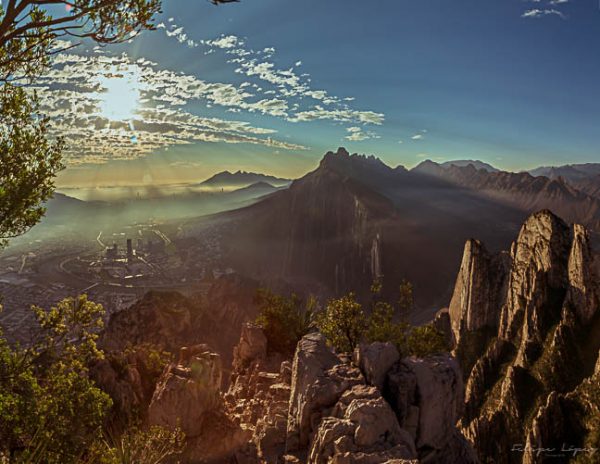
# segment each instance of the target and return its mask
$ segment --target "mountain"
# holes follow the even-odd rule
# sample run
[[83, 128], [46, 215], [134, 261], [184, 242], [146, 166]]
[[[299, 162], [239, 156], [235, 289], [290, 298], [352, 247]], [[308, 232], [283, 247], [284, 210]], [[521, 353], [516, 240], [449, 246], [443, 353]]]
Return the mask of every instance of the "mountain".
[[325, 155], [317, 169], [292, 183], [289, 188], [276, 192], [248, 207], [218, 215], [219, 224], [228, 223], [223, 229], [224, 256], [236, 270], [266, 282], [284, 280], [299, 291], [329, 296], [355, 290], [361, 298], [368, 298], [370, 284], [376, 279], [382, 279], [385, 296], [393, 300], [397, 295], [399, 282], [405, 278], [413, 282], [416, 303], [415, 322], [423, 322], [431, 318], [434, 310], [444, 305], [451, 293], [454, 273], [460, 262], [463, 242], [473, 236], [481, 237], [495, 250], [507, 248], [528, 214], [544, 208], [556, 210], [572, 221], [582, 222], [599, 230], [600, 203], [563, 182], [534, 177], [528, 174], [492, 173], [469, 166], [445, 168], [430, 161], [423, 165], [431, 170], [391, 168], [373, 156], [351, 155], [341, 148]]
[[598, 198], [578, 189], [576, 184], [567, 181], [561, 177], [554, 179], [542, 176], [535, 177], [528, 173], [496, 172], [487, 172], [470, 165], [464, 167], [452, 166], [446, 167], [428, 160], [415, 167], [413, 171], [423, 173], [443, 179], [462, 187], [474, 190], [488, 197], [511, 205], [524, 211], [532, 212], [543, 209], [550, 209], [570, 222], [579, 222], [597, 232], [600, 231], [600, 202]]
[[220, 188], [235, 188], [246, 187], [259, 182], [265, 182], [277, 187], [286, 185], [290, 183], [291, 179], [285, 179], [263, 174], [243, 171], [240, 170], [233, 173], [229, 171], [223, 171], [196, 185], [201, 187]]
[[560, 177], [570, 181], [575, 181], [595, 176], [600, 175], [600, 163], [587, 163], [583, 164], [574, 164], [555, 167], [551, 166], [541, 167], [528, 171], [532, 176], [544, 176], [552, 179], [556, 179]]
[[402, 279], [407, 278], [414, 283], [416, 300], [420, 308], [437, 308], [449, 297], [454, 270], [459, 263], [462, 243], [473, 234], [479, 234], [498, 247], [506, 247], [524, 217], [523, 212], [437, 178], [401, 169], [392, 169], [376, 158], [349, 154], [344, 148], [327, 153], [316, 170], [293, 182], [289, 188], [275, 193], [247, 208], [219, 215], [220, 220], [226, 219], [231, 223], [223, 232], [226, 254], [235, 269], [266, 281], [282, 279], [299, 289], [325, 295], [337, 294], [353, 290], [366, 297], [373, 279], [383, 278], [385, 291], [393, 298]]
[[479, 160], [451, 160], [453, 161], [448, 161], [441, 164], [444, 167], [456, 166], [460, 167], [464, 167], [472, 165], [477, 169], [483, 169], [489, 172], [499, 172], [499, 170], [491, 165], [487, 163], [483, 162]]
[[[464, 412], [458, 426], [477, 451], [481, 462], [522, 463], [567, 462], [572, 455], [564, 447], [598, 447], [597, 426], [600, 420], [598, 405], [600, 373], [599, 349], [600, 341], [599, 281], [587, 231], [580, 225], [570, 226], [549, 211], [543, 211], [528, 217], [509, 253], [491, 254], [480, 241], [468, 241], [448, 311], [455, 344], [455, 350], [466, 377]], [[584, 460], [576, 462], [597, 462]]]
[[600, 199], [600, 174], [592, 177], [588, 177], [580, 180], [571, 182], [577, 189], [586, 194], [593, 197]]

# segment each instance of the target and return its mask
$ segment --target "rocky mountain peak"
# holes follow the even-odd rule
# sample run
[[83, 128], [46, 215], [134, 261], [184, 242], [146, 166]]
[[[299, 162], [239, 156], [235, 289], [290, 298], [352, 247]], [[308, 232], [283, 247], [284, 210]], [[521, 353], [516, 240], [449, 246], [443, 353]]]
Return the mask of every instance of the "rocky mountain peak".
[[[600, 329], [598, 309], [598, 279], [594, 272], [592, 255], [587, 230], [581, 225], [570, 226], [550, 211], [544, 210], [530, 216], [522, 226], [509, 254], [490, 254], [480, 242], [470, 239], [466, 245], [449, 311], [456, 352], [463, 366], [470, 371], [466, 383], [464, 416], [461, 420], [462, 431], [475, 446], [481, 459], [501, 459], [496, 462], [537, 463], [544, 460], [526, 452], [507, 462], [501, 458], [513, 443], [529, 443], [538, 447], [551, 447], [568, 439], [569, 428], [564, 395], [586, 383], [585, 376], [593, 373], [600, 343], [597, 336], [586, 335]], [[548, 425], [556, 421], [557, 427]]]

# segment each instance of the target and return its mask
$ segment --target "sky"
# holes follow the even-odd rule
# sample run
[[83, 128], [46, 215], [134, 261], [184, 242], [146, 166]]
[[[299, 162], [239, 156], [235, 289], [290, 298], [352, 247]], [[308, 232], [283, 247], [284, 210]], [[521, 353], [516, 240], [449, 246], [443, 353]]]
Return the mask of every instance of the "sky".
[[125, 44], [101, 48], [88, 43], [58, 55], [54, 66], [37, 84], [46, 111], [52, 118], [54, 131], [68, 139], [67, 169], [58, 177], [59, 187], [185, 183], [199, 181], [218, 171], [242, 169], [295, 178], [315, 168], [325, 152], [344, 145], [350, 152], [374, 154], [390, 165], [413, 166], [423, 160], [480, 159], [506, 170], [523, 170], [538, 166], [600, 161], [600, 6], [596, 0], [289, 0], [249, 0], [217, 6], [203, 0], [164, 0], [162, 13], [155, 19], [156, 31], [144, 31]]

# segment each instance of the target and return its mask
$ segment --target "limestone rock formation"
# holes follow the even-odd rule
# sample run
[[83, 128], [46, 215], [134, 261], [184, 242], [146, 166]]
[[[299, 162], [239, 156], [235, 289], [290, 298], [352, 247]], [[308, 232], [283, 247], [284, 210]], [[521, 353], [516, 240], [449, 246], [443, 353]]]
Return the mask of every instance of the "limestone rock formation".
[[225, 412], [220, 390], [222, 381], [222, 369], [220, 356], [212, 351], [205, 345], [181, 348], [178, 361], [169, 365], [165, 370], [158, 383], [148, 410], [148, 424], [159, 425], [172, 430], [178, 427], [186, 434], [186, 448], [183, 456], [184, 462], [226, 463], [236, 451], [246, 443], [248, 436], [238, 425], [231, 421]]
[[355, 353], [355, 359], [363, 374], [345, 358], [333, 353], [320, 333], [306, 335], [299, 343], [294, 357], [286, 449], [288, 462], [294, 462], [321, 463], [362, 463], [415, 462], [468, 464], [477, 462], [471, 447], [455, 427], [462, 405], [462, 375], [455, 359], [448, 355], [435, 356], [427, 359], [407, 358], [400, 360], [397, 350], [391, 345], [382, 343], [360, 346]]
[[329, 409], [334, 406], [345, 390], [353, 386], [365, 383], [364, 377], [357, 368], [348, 363], [342, 363], [339, 359], [327, 345], [324, 336], [319, 333], [313, 333], [306, 336], [299, 342], [294, 359], [292, 373], [291, 393], [287, 429], [287, 451], [294, 451], [308, 446], [311, 434], [315, 432], [319, 417], [326, 416]]
[[312, 442], [309, 458], [309, 462], [316, 464], [326, 464], [330, 462], [387, 462], [393, 459], [403, 460], [416, 459], [416, 451], [414, 441], [407, 431], [401, 429], [396, 417], [390, 406], [383, 398], [378, 388], [361, 385], [356, 385], [344, 393], [336, 405], [331, 415], [322, 420]]
[[[588, 234], [579, 224], [570, 227], [549, 211], [542, 211], [529, 217], [511, 248], [507, 278], [502, 267], [492, 270], [481, 262], [489, 262], [478, 245], [467, 244], [470, 267], [463, 260], [450, 313], [454, 334], [458, 340], [470, 340], [469, 350], [456, 350], [463, 364], [470, 368], [466, 382], [464, 411], [460, 420], [461, 430], [474, 446], [483, 462], [488, 458], [499, 464], [547, 462], [549, 452], [535, 453], [531, 449], [562, 447], [563, 443], [581, 446], [585, 417], [594, 417], [594, 409], [584, 393], [594, 384], [586, 378], [593, 373], [600, 345], [600, 313], [598, 309], [598, 278], [595, 274]], [[463, 303], [478, 300], [469, 293], [474, 289], [503, 288], [496, 294], [493, 307], [480, 303], [473, 306]], [[489, 321], [499, 320], [495, 333], [477, 338], [478, 324], [473, 324], [473, 314], [485, 314]], [[465, 268], [469, 268], [473, 273], [465, 280]], [[506, 278], [508, 285], [499, 287], [498, 282]], [[522, 444], [523, 450], [511, 449], [515, 444]]]
[[382, 392], [384, 385], [387, 373], [392, 366], [400, 359], [400, 355], [393, 343], [376, 342], [371, 344], [361, 344], [355, 349], [354, 358], [355, 364], [360, 368], [368, 383], [376, 387]]
[[465, 246], [461, 264], [453, 294], [449, 307], [449, 311], [453, 334], [456, 345], [460, 343], [462, 333], [476, 331], [485, 327], [496, 328], [499, 322], [499, 310], [503, 303], [508, 271], [509, 258], [504, 252], [494, 255], [490, 254], [482, 243], [476, 240], [468, 240]]

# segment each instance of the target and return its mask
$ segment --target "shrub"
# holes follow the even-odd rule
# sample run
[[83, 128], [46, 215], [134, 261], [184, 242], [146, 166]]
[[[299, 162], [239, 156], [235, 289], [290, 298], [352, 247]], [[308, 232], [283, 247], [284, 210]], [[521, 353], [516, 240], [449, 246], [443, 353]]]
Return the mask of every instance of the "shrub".
[[310, 297], [305, 304], [295, 293], [288, 297], [277, 295], [266, 289], [258, 289], [256, 301], [261, 311], [256, 322], [263, 327], [267, 341], [269, 351], [276, 352], [288, 355], [293, 353], [299, 340], [310, 330], [312, 322], [316, 301]]
[[431, 325], [424, 325], [426, 326], [414, 327], [410, 332], [407, 342], [408, 354], [419, 357], [424, 357], [428, 355], [438, 354], [449, 351], [444, 335]]
[[363, 338], [367, 329], [367, 325], [368, 321], [360, 304], [356, 300], [353, 292], [348, 295], [337, 299], [333, 299], [328, 302], [324, 311], [318, 314], [316, 321], [318, 327], [321, 332], [338, 352], [351, 352]]
[[96, 438], [111, 404], [110, 398], [95, 385], [88, 375], [88, 364], [104, 356], [96, 346], [97, 331], [102, 325], [103, 307], [87, 300], [86, 295], [75, 298], [66, 298], [48, 311], [33, 307], [39, 327], [37, 338], [32, 345], [26, 349], [10, 346], [0, 334], [0, 447], [0, 451], [9, 457], [11, 462], [75, 463], [79, 457]]
[[375, 342], [391, 342], [396, 345], [400, 353], [405, 353], [406, 351], [408, 324], [403, 322], [397, 323], [393, 322], [394, 314], [394, 309], [390, 304], [382, 302], [376, 302], [369, 319], [368, 329], [365, 336], [366, 340], [370, 343]]

